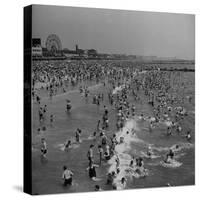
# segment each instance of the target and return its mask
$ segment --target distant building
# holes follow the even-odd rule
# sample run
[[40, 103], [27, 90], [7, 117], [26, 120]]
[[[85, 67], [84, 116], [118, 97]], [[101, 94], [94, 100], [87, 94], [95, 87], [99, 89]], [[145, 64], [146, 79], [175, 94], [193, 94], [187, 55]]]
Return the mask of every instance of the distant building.
[[33, 38], [32, 41], [32, 56], [42, 56], [42, 52], [41, 39], [39, 38]]
[[39, 38], [33, 38], [32, 41], [32, 45], [33, 47], [37, 46], [41, 46], [41, 39]]
[[[70, 49], [65, 48], [62, 50], [62, 52], [66, 58], [73, 58], [73, 57], [77, 57], [78, 56], [78, 53], [77, 53], [77, 47], [76, 47], [76, 50], [70, 50]], [[77, 45], [76, 45], [77, 46]]]
[[90, 49], [88, 50], [87, 51], [88, 57], [97, 57], [98, 54], [96, 50], [94, 49]]

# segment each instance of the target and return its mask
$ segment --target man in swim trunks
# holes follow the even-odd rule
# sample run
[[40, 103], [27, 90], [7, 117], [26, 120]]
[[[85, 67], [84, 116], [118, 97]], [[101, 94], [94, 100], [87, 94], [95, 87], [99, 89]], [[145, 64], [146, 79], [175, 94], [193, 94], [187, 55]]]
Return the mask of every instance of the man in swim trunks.
[[67, 166], [64, 166], [63, 168], [64, 172], [63, 170], [62, 178], [64, 181], [63, 185], [65, 185], [63, 186], [72, 185], [72, 178], [73, 174], [72, 171], [67, 168]]
[[93, 149], [94, 145], [92, 145], [94, 144], [90, 145], [90, 147], [88, 151], [87, 156], [90, 164], [91, 162], [92, 164], [93, 156]]

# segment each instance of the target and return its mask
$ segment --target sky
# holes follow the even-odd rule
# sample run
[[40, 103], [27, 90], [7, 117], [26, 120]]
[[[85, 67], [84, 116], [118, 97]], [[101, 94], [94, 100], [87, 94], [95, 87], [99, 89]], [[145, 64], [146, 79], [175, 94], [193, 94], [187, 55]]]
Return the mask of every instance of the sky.
[[62, 48], [75, 49], [75, 45], [78, 44], [80, 49], [95, 49], [100, 53], [124, 54], [131, 55], [156, 56], [161, 57], [173, 57], [185, 59], [195, 59], [195, 16], [190, 14], [176, 14], [168, 13], [148, 12], [104, 9], [88, 8], [80, 8], [60, 6], [54, 6], [34, 5], [32, 13], [32, 38], [41, 38], [43, 47], [45, 45], [45, 41], [49, 34], [56, 34], [60, 39], [62, 44]]

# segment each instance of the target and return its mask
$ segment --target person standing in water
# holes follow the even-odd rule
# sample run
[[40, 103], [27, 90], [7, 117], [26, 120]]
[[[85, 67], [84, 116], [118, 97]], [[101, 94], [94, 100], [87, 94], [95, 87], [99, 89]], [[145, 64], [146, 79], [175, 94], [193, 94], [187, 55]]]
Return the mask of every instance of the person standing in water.
[[90, 145], [90, 147], [88, 151], [87, 156], [90, 164], [91, 162], [92, 164], [93, 156], [93, 149], [94, 145], [92, 145], [94, 144]]
[[53, 127], [54, 117], [54, 115], [52, 113], [50, 116], [50, 126]]
[[100, 167], [92, 162], [94, 161], [90, 162], [88, 168], [86, 169], [89, 173], [89, 177], [93, 180], [97, 179], [96, 178], [96, 167]]
[[168, 153], [167, 152], [166, 157], [164, 161], [166, 163], [170, 163], [171, 161], [172, 159], [173, 161], [174, 156], [174, 152], [171, 148]]
[[126, 177], [122, 177], [121, 181], [120, 182], [121, 188], [119, 189], [125, 189], [127, 181], [125, 178]]
[[76, 141], [76, 142], [80, 143], [81, 141], [80, 142], [81, 131], [82, 133], [81, 129], [78, 128], [76, 131], [75, 135]]
[[45, 138], [42, 138], [41, 141], [41, 150], [42, 156], [46, 158], [47, 150], [47, 144]]
[[147, 155], [150, 159], [152, 155], [153, 154], [151, 146], [148, 146], [147, 153]]
[[190, 131], [187, 131], [186, 139], [190, 142], [191, 140], [191, 136]]
[[67, 166], [63, 166], [63, 171], [62, 178], [64, 181], [63, 185], [65, 186], [70, 185], [72, 185], [72, 176], [74, 175], [71, 170], [68, 169]]
[[100, 125], [101, 121], [99, 120], [98, 119], [97, 127], [97, 131], [100, 131]]
[[66, 102], [66, 107], [68, 113], [71, 109], [73, 107], [71, 105], [71, 101], [67, 99]]
[[103, 149], [101, 145], [98, 146], [99, 156], [99, 164], [100, 166], [102, 161], [103, 155]]

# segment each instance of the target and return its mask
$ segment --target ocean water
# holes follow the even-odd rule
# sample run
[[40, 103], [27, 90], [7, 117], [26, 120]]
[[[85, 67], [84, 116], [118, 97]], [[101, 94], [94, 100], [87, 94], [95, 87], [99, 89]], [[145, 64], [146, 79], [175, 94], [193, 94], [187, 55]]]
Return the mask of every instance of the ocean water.
[[[195, 165], [194, 142], [195, 138], [194, 133], [194, 113], [191, 112], [182, 125], [183, 131], [185, 131], [189, 125], [192, 130], [192, 140], [189, 144], [185, 138], [178, 135], [166, 136], [166, 127], [162, 124], [157, 127], [150, 134], [148, 130], [148, 123], [145, 121], [141, 121], [138, 117], [128, 120], [124, 130], [118, 133], [115, 126], [116, 120], [116, 111], [108, 104], [107, 91], [110, 89], [98, 83], [92, 82], [89, 87], [91, 94], [95, 94], [99, 92], [104, 93], [104, 103], [99, 106], [92, 104], [92, 95], [86, 99], [82, 97], [77, 88], [72, 88], [65, 94], [61, 93], [50, 101], [45, 91], [40, 91], [40, 95], [44, 97], [41, 101], [42, 106], [46, 104], [48, 109], [46, 123], [44, 124], [47, 128], [44, 134], [48, 147], [47, 159], [41, 158], [40, 153], [40, 143], [41, 137], [37, 132], [37, 128], [40, 127], [38, 116], [38, 106], [34, 101], [32, 104], [33, 112], [32, 119], [33, 123], [32, 128], [33, 132], [32, 137], [33, 144], [32, 153], [32, 158], [33, 194], [43, 194], [77, 192], [84, 192], [93, 191], [96, 184], [100, 185], [103, 190], [112, 190], [111, 186], [106, 184], [107, 173], [111, 170], [113, 164], [112, 159], [109, 163], [104, 162], [100, 167], [96, 169], [97, 173], [98, 181], [91, 181], [86, 170], [88, 166], [87, 152], [89, 148], [90, 144], [95, 144], [94, 153], [95, 159], [95, 163], [99, 163], [99, 156], [97, 152], [98, 140], [94, 142], [91, 136], [96, 128], [98, 120], [102, 118], [104, 110], [103, 106], [106, 105], [109, 110], [109, 127], [106, 131], [106, 135], [111, 137], [115, 132], [118, 137], [125, 136], [126, 131], [132, 128], [136, 129], [136, 135], [127, 137], [123, 145], [116, 150], [120, 156], [121, 167], [127, 166], [131, 156], [142, 156], [144, 160], [144, 165], [148, 172], [147, 176], [138, 178], [133, 176], [127, 175], [127, 185], [125, 189], [153, 187], [161, 187], [169, 185], [173, 186], [186, 185], [192, 185], [195, 181]], [[176, 144], [180, 144], [180, 149], [175, 154], [177, 163], [172, 166], [166, 166], [162, 165], [162, 161], [169, 148]], [[62, 186], [62, 169], [63, 165], [67, 165], [74, 173], [73, 180], [73, 186], [66, 188]], [[82, 130], [81, 143], [73, 145], [68, 151], [63, 151], [63, 144], [69, 139], [74, 140], [75, 132], [78, 127]], [[136, 108], [136, 115], [144, 114], [149, 115], [152, 111], [143, 98], [140, 102], [135, 102]], [[149, 145], [151, 145], [156, 158], [149, 159], [146, 155], [146, 152]], [[65, 113], [66, 103], [65, 99], [70, 99], [72, 103], [72, 109], [70, 114]], [[55, 115], [55, 121], [51, 127], [49, 120], [50, 113]], [[194, 112], [194, 107], [186, 106]]]

